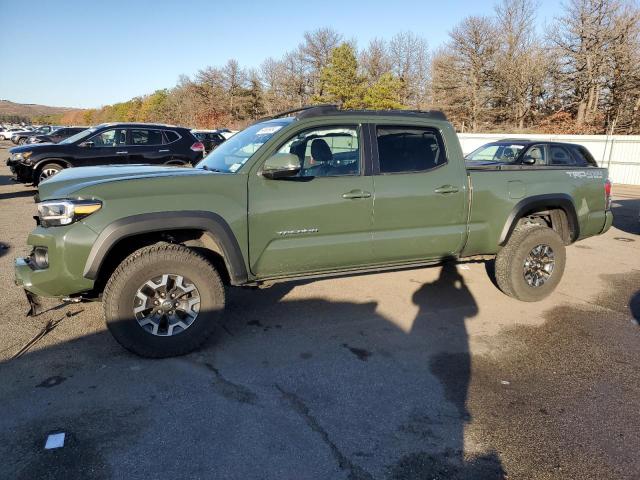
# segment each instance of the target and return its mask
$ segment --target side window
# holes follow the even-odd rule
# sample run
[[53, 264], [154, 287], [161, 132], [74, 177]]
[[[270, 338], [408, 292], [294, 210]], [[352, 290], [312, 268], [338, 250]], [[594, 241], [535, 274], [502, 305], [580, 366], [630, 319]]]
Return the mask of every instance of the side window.
[[93, 142], [95, 147], [113, 147], [118, 145], [122, 145], [126, 144], [126, 130], [122, 129], [112, 129], [101, 132], [88, 140]]
[[424, 171], [435, 168], [446, 163], [446, 159], [443, 142], [437, 130], [431, 128], [413, 127], [390, 127], [377, 127], [377, 138], [380, 169], [380, 173], [394, 173]]
[[575, 165], [576, 163], [569, 153], [566, 149], [560, 146], [556, 145], [550, 145], [550, 164], [558, 166], [567, 165]]
[[590, 153], [585, 147], [576, 145], [571, 147], [572, 152], [576, 160], [576, 165], [585, 167], [592, 166], [597, 167], [597, 163], [593, 158]]
[[544, 150], [544, 145], [535, 145], [528, 149], [523, 158], [530, 158], [536, 161], [533, 165], [547, 165], [547, 157]]
[[360, 156], [358, 132], [357, 127], [338, 127], [328, 127], [301, 132], [289, 140], [279, 149], [278, 153], [291, 153], [297, 156], [301, 164], [300, 177], [320, 177], [350, 175], [358, 175], [360, 171]]
[[[179, 139], [179, 135], [176, 132], [168, 130], [165, 130], [164, 132], [167, 142], [167, 143], [171, 143]], [[196, 136], [199, 140], [201, 138], [197, 136], [197, 133]]]
[[160, 145], [163, 143], [163, 139], [162, 132], [159, 130], [135, 129], [131, 129], [131, 145]]

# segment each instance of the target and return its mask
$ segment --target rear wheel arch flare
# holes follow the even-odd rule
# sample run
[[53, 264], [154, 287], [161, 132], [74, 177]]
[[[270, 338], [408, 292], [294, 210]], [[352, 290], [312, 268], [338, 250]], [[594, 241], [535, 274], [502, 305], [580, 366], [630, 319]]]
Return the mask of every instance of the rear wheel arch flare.
[[[544, 195], [538, 195], [526, 198], [516, 204], [509, 215], [502, 230], [498, 243], [500, 246], [504, 246], [511, 236], [519, 221], [523, 218], [536, 212], [551, 211], [551, 216], [552, 220], [557, 219], [562, 221], [562, 217], [552, 212], [556, 210], [561, 210], [564, 214], [568, 228], [567, 236], [564, 239], [567, 244], [575, 241], [579, 237], [580, 231], [576, 210], [572, 197], [566, 194], [546, 194]], [[564, 236], [561, 228], [554, 228], [559, 234]]]

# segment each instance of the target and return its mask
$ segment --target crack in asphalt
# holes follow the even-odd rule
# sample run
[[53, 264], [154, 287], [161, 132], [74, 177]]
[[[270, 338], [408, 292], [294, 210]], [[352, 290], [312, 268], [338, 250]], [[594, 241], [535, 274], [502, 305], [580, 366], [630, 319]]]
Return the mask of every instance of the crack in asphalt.
[[325, 444], [328, 446], [340, 469], [344, 471], [348, 471], [348, 480], [373, 480], [373, 476], [368, 472], [359, 466], [355, 464], [343, 453], [340, 450], [317, 420], [310, 412], [309, 408], [301, 398], [294, 393], [285, 390], [275, 383], [276, 389], [280, 392], [282, 396], [290, 405], [293, 411], [303, 418], [311, 430], [317, 433]]
[[216, 367], [209, 363], [203, 363], [207, 368], [215, 374], [215, 385], [218, 392], [224, 397], [228, 399], [243, 403], [254, 405], [256, 404], [258, 398], [257, 394], [245, 386], [234, 383], [226, 379], [219, 371]]

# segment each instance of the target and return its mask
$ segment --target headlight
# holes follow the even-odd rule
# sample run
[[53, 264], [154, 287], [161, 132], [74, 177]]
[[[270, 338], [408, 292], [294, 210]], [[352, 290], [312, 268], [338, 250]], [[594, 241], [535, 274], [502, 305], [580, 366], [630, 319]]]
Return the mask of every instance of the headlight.
[[32, 156], [33, 152], [29, 151], [25, 152], [18, 153], [13, 155], [13, 160], [18, 161], [24, 161], [28, 163], [28, 159]]
[[103, 204], [99, 201], [95, 200], [56, 200], [40, 202], [37, 206], [40, 224], [44, 227], [68, 225], [73, 223], [99, 210]]

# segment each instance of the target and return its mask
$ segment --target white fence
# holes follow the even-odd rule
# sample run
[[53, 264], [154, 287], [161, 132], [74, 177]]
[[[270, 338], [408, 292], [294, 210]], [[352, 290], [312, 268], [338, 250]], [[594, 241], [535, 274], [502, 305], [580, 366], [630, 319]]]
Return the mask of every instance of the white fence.
[[478, 147], [486, 143], [507, 138], [522, 138], [545, 141], [555, 141], [573, 143], [582, 145], [588, 149], [601, 167], [609, 168], [609, 176], [612, 182], [620, 184], [640, 185], [640, 135], [635, 136], [615, 135], [610, 136], [604, 135], [581, 135], [503, 134], [458, 134], [464, 154], [469, 153]]

